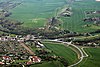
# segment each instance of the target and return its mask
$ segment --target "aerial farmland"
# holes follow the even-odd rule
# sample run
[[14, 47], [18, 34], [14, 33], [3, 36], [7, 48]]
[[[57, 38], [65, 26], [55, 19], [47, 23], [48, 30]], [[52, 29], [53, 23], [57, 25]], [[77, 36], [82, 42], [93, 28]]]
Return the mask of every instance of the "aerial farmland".
[[100, 50], [100, 0], [0, 0], [0, 67], [98, 67], [100, 66], [99, 62], [100, 62], [99, 54]]

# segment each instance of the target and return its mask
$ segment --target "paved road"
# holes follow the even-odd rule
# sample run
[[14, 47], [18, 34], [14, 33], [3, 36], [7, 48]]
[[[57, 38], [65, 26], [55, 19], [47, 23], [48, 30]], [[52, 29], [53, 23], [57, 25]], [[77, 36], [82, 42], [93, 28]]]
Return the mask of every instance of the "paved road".
[[83, 57], [88, 57], [88, 55], [84, 50], [85, 47], [83, 47], [80, 49], [84, 52], [85, 56]]
[[21, 46], [25, 48], [31, 55], [34, 55], [34, 52], [28, 47], [23, 43], [25, 42], [19, 42]]
[[[73, 44], [70, 43], [72, 42], [66, 42], [60, 41], [57, 39], [53, 40], [47, 40], [49, 41], [58, 42], [70, 45], [77, 49], [80, 53], [81, 54], [80, 59], [79, 61], [67, 67], [73, 67], [77, 65], [81, 62], [83, 62], [81, 61], [85, 58], [84, 57], [88, 57], [87, 53], [84, 51], [84, 48], [81, 48], [81, 49], [77, 46]], [[84, 52], [84, 53], [83, 54], [83, 52]], [[84, 55], [85, 53], [85, 56]]]

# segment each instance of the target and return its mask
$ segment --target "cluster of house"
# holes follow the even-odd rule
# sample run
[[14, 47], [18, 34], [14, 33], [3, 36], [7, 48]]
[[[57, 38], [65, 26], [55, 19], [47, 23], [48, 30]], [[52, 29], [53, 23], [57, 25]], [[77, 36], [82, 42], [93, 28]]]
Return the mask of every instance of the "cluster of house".
[[[19, 58], [25, 60], [23, 59], [27, 59], [29, 57], [29, 61], [25, 64], [28, 64], [29, 66], [29, 64], [41, 62], [41, 58], [40, 58], [36, 56], [30, 56], [27, 55], [27, 51], [22, 47], [20, 45], [14, 44], [11, 45], [7, 44], [8, 45], [4, 44], [4, 45], [1, 44], [0, 46], [5, 49], [0, 51], [3, 52], [5, 50], [6, 50], [11, 53], [12, 51], [12, 54], [6, 55], [7, 54], [3, 55], [2, 56], [0, 59], [2, 59], [2, 62], [1, 60], [0, 64], [10, 64], [16, 60], [13, 60], [17, 58], [18, 60]], [[12, 36], [14, 37], [8, 36], [4, 36], [0, 37], [0, 41], [6, 42], [7, 41], [12, 41], [10, 42], [14, 41], [18, 41], [19, 43], [19, 41], [23, 42], [26, 41], [31, 40], [36, 44], [34, 45], [38, 48], [44, 48], [45, 46], [39, 41], [34, 39], [37, 38], [32, 35], [28, 35], [26, 36], [22, 37], [24, 36]], [[24, 54], [22, 55], [19, 54]], [[8, 48], [9, 48], [9, 49], [8, 50]], [[19, 52], [18, 53], [18, 51], [19, 51]], [[26, 52], [26, 53], [25, 54], [25, 52]], [[15, 55], [14, 56], [14, 54], [15, 54]], [[17, 55], [16, 56], [16, 54], [17, 54]], [[13, 58], [12, 59], [12, 57], [13, 57]], [[6, 61], [6, 62], [5, 63], [5, 61]]]
[[0, 41], [24, 41], [24, 38], [19, 36], [12, 37], [8, 36], [2, 36], [1, 38], [0, 36]]
[[11, 9], [21, 4], [21, 2], [14, 2], [11, 0], [7, 1], [4, 1], [0, 2], [0, 8], [4, 9], [5, 8], [7, 9], [5, 10], [10, 9]]
[[[87, 17], [82, 20], [85, 22], [94, 22], [94, 24], [100, 24], [100, 17], [93, 16], [95, 17]], [[99, 9], [98, 11], [85, 11], [85, 14], [88, 15], [92, 15], [92, 14], [96, 15], [100, 14], [100, 13]]]
[[0, 64], [9, 64], [13, 62], [12, 58], [8, 56], [2, 56], [2, 62], [1, 60]]
[[37, 38], [33, 35], [28, 35], [23, 38], [27, 41], [28, 40], [33, 40]]
[[51, 17], [53, 18], [49, 18], [48, 21], [47, 25], [46, 26], [46, 30], [53, 28], [58, 25], [58, 19], [55, 17]]
[[[44, 48], [45, 46], [40, 41], [37, 40], [35, 40], [36, 37], [33, 36], [33, 35], [28, 35], [24, 37], [21, 37], [21, 36], [10, 37], [10, 36], [2, 36], [2, 37], [0, 37], [0, 41], [6, 42], [7, 41], [8, 42], [9, 41], [13, 42], [13, 44], [11, 43], [11, 44], [7, 44], [7, 43], [4, 44], [0, 44], [0, 47], [1, 49], [0, 50], [1, 53], [4, 53], [4, 52], [9, 52], [10, 50], [11, 52], [15, 52], [16, 53], [17, 52], [18, 53], [18, 51], [20, 51], [20, 53], [25, 53], [25, 52], [28, 52], [22, 47], [20, 45], [19, 46], [17, 42], [24, 42], [24, 41], [32, 40], [34, 43], [36, 48], [37, 47], [37, 48]], [[15, 41], [14, 43], [13, 41]], [[12, 45], [11, 45], [12, 44]]]
[[17, 37], [13, 37], [7, 36], [2, 36], [1, 38], [0, 36], [0, 41], [16, 41], [17, 39]]
[[[2, 65], [7, 64], [7, 65], [12, 63], [16, 61], [11, 58], [13, 57], [7, 56], [2, 56], [1, 58], [3, 59], [0, 61], [0, 65]], [[40, 58], [36, 56], [29, 56], [29, 61], [25, 63], [28, 65], [29, 65], [33, 63], [37, 63], [41, 62], [41, 58]]]
[[41, 62], [41, 58], [40, 58], [36, 56], [30, 56], [29, 59], [29, 61], [25, 64], [29, 65], [33, 63], [37, 63]]
[[0, 37], [0, 41], [23, 41], [27, 40], [25, 41], [30, 40], [35, 40], [33, 39], [37, 38], [32, 35], [28, 35], [23, 37], [19, 35], [20, 36], [17, 35], [13, 37], [9, 36], [4, 36]]
[[[9, 45], [7, 46], [6, 44], [2, 46], [1, 44], [1, 47], [3, 47], [4, 48], [5, 47], [5, 49], [7, 49], [8, 50], [8, 48], [11, 48], [11, 49], [14, 53], [19, 53], [15, 51], [19, 50], [21, 54], [22, 53], [23, 55], [22, 56], [21, 55], [19, 56], [19, 54], [15, 56], [14, 54], [9, 54], [9, 55], [2, 55], [0, 59], [1, 59], [1, 61], [0, 64], [3, 64], [4, 65], [4, 64], [10, 64], [13, 63], [17, 57], [17, 59], [20, 58], [20, 59], [28, 59], [29, 58], [29, 61], [28, 62], [26, 62], [27, 65], [32, 64], [32, 63], [38, 63], [38, 62], [41, 62], [42, 59], [36, 56], [27, 56], [27, 53], [24, 54], [25, 50], [20, 47], [19, 45], [16, 44], [15, 45]], [[32, 40], [35, 43], [35, 45], [37, 48], [44, 48], [45, 46], [39, 41], [38, 40], [35, 40], [36, 37], [33, 36], [33, 35], [28, 35], [23, 37], [23, 36], [12, 36], [12, 37], [11, 36], [2, 36], [2, 37], [0, 37], [0, 41], [6, 42], [6, 41], [18, 41], [18, 42], [21, 41], [21, 42], [28, 41], [28, 40]], [[21, 48], [19, 49], [19, 48]], [[20, 50], [20, 49], [22, 49]], [[9, 51], [11, 51], [9, 50]], [[2, 50], [3, 51], [3, 50]], [[22, 52], [21, 52], [22, 51]], [[26, 51], [27, 52], [27, 51]], [[24, 56], [23, 56], [24, 55]], [[13, 58], [12, 58], [13, 57]]]
[[100, 44], [92, 42], [86, 42], [88, 43], [84, 42], [77, 42], [73, 44], [84, 46], [89, 46], [94, 47], [98, 47]]
[[72, 15], [71, 8], [70, 6], [69, 8], [65, 8], [61, 13], [60, 15], [66, 17], [70, 17]]
[[28, 41], [29, 40], [30, 40], [34, 41], [36, 47], [39, 48], [44, 48], [45, 46], [38, 40], [34, 40], [37, 39], [37, 38], [32, 35], [28, 35], [24, 37], [24, 40]]
[[84, 13], [89, 14], [100, 14], [100, 11], [87, 11]]
[[91, 46], [91, 45], [95, 47], [100, 45], [98, 44], [97, 44], [93, 42], [94, 43], [90, 42], [92, 43], [87, 43], [87, 45]]
[[89, 17], [87, 18], [85, 18], [84, 21], [89, 21], [92, 22], [90, 21], [96, 22], [94, 21], [99, 22], [100, 22], [100, 17], [92, 17], [94, 18]]
[[11, 15], [13, 13], [3, 10], [4, 9], [0, 9], [0, 15], [4, 17], [7, 17]]

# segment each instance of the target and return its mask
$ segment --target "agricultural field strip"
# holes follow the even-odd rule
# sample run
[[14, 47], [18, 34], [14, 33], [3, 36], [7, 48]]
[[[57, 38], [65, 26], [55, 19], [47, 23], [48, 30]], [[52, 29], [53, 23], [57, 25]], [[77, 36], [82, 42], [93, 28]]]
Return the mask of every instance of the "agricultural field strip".
[[[53, 3], [53, 0], [49, 0], [51, 1], [49, 2], [46, 0], [41, 1], [43, 0], [36, 1], [38, 0], [34, 0], [26, 1], [28, 0], [23, 0], [22, 3], [24, 3], [19, 6], [21, 7], [18, 7], [10, 11], [13, 13], [9, 18], [18, 19], [19, 21], [26, 22], [21, 26], [30, 27], [36, 28], [40, 27], [44, 27], [45, 23], [47, 22], [46, 19], [53, 16], [54, 16], [55, 9], [62, 6], [64, 3], [65, 5], [65, 2], [61, 0], [56, 1], [58, 2], [54, 1]], [[36, 19], [39, 18], [45, 18], [45, 19], [33, 20], [35, 17]], [[39, 10], [42, 8], [44, 10]], [[38, 6], [35, 5], [36, 3]], [[41, 6], [38, 5], [43, 5]], [[17, 0], [19, 1], [21, 0]], [[27, 7], [24, 7], [25, 6]], [[26, 10], [27, 9], [29, 10]]]
[[[57, 42], [67, 44], [71, 46], [72, 46], [78, 50], [79, 50], [79, 51], [81, 55], [80, 60], [77, 62], [67, 67], [73, 67], [77, 65], [83, 61], [84, 57], [89, 57], [88, 56], [88, 55], [84, 50], [84, 47], [80, 49], [80, 48], [73, 44], [70, 43], [72, 42], [68, 42], [58, 41], [58, 39], [54, 39], [56, 40], [46, 40], [48, 41]], [[85, 56], [83, 55], [85, 54]], [[84, 51], [84, 54], [83, 53]]]

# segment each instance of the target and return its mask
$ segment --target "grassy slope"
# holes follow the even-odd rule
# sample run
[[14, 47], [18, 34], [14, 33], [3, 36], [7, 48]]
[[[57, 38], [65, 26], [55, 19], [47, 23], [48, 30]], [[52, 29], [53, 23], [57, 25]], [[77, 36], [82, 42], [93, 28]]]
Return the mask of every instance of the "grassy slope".
[[[46, 17], [47, 18], [49, 18], [55, 15], [55, 12], [57, 8], [62, 7], [64, 6], [66, 2], [65, 1], [65, 0], [42, 0], [36, 1], [38, 0], [29, 0], [31, 1], [24, 0], [24, 2], [19, 6], [18, 6], [12, 10], [11, 11], [13, 14], [9, 17], [11, 18], [20, 20], [24, 22], [26, 22], [22, 25], [24, 26], [36, 28], [39, 27], [43, 27], [44, 25], [47, 21]], [[99, 2], [94, 1], [96, 0], [83, 0], [79, 2], [75, 2], [71, 5], [73, 10], [71, 11], [73, 11], [73, 15], [69, 18], [62, 18], [62, 19], [64, 23], [63, 22], [63, 27], [64, 29], [68, 29], [72, 31], [82, 32], [86, 32], [93, 31], [99, 29], [100, 29], [100, 27], [96, 26], [92, 25], [94, 26], [88, 27], [82, 27], [87, 24], [91, 24], [91, 22], [84, 22], [82, 21], [85, 16], [84, 11], [99, 10], [100, 5]]]
[[[56, 8], [58, 8], [63, 7], [66, 3], [65, 1], [67, 0], [37, 0], [39, 1], [35, 0], [24, 0], [24, 2], [23, 3], [12, 10], [11, 11], [13, 14], [9, 17], [11, 18], [19, 20], [25, 22], [23, 25], [24, 26], [36, 28], [39, 27], [43, 27], [47, 21], [46, 17], [47, 18], [49, 18], [55, 15]], [[62, 18], [62, 19], [64, 23], [63, 22], [63, 27], [64, 29], [68, 29], [72, 31], [81, 32], [86, 32], [93, 31], [99, 29], [100, 29], [100, 27], [92, 25], [91, 27], [82, 27], [87, 24], [91, 24], [91, 22], [84, 22], [82, 21], [85, 16], [84, 11], [89, 11], [89, 10], [91, 11], [96, 10], [100, 10], [99, 8], [100, 6], [99, 2], [97, 2], [94, 0], [83, 0], [79, 2], [75, 2], [70, 6], [72, 6], [72, 10], [73, 14], [70, 18]]]
[[[53, 0], [24, 0], [23, 3], [12, 10], [11, 11], [13, 14], [9, 17], [11, 18], [23, 21], [25, 22], [24, 25], [24, 26], [31, 27], [35, 28], [44, 26], [44, 25], [46, 21], [47, 23], [46, 18], [50, 17], [49, 18], [53, 16], [55, 12], [55, 10], [56, 8], [64, 5], [65, 1], [66, 0], [55, 0], [57, 1]], [[38, 20], [33, 20], [36, 19]]]
[[84, 11], [90, 11], [95, 10], [99, 10], [100, 4], [100, 3], [95, 1], [96, 0], [83, 0], [79, 2], [74, 2], [73, 5], [71, 5], [73, 9], [72, 12], [73, 10], [73, 15], [69, 18], [62, 18], [62, 19], [64, 22], [63, 26], [66, 30], [67, 29], [74, 31], [81, 32], [85, 32], [92, 31], [96, 29], [100, 29], [100, 27], [95, 26], [83, 28], [82, 26], [86, 25], [87, 24], [91, 24], [91, 22], [85, 22], [81, 21], [84, 20], [82, 19], [86, 17], [85, 16]]
[[75, 52], [73, 51], [68, 47], [66, 47], [63, 45], [55, 43], [44, 43], [46, 47], [54, 52], [55, 55], [56, 53], [56, 55], [64, 57], [68, 62], [70, 64], [75, 63], [76, 59], [77, 61], [77, 56]]
[[45, 62], [41, 64], [33, 65], [29, 67], [63, 67], [63, 66], [60, 62], [56, 61], [52, 61], [48, 62]]
[[88, 48], [84, 50], [89, 54], [89, 58], [85, 59], [84, 60], [82, 63], [75, 67], [99, 67], [100, 65], [100, 48]]

